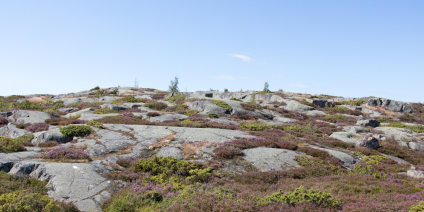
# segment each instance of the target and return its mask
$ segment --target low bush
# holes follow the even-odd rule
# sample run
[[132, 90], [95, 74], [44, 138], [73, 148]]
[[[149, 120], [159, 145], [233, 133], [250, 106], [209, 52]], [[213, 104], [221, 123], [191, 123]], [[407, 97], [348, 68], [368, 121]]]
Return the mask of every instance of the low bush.
[[10, 103], [9, 108], [17, 108], [26, 110], [30, 110], [43, 109], [43, 108], [39, 103], [35, 103], [27, 101], [22, 101], [24, 102], [14, 102]]
[[47, 141], [45, 142], [40, 143], [36, 146], [41, 147], [51, 147], [58, 146], [59, 144], [58, 142], [54, 141]]
[[242, 102], [242, 100], [237, 98], [233, 98], [235, 97], [231, 98], [230, 99], [230, 100]]
[[382, 117], [378, 117], [376, 120], [380, 122], [387, 122], [391, 120], [392, 120], [392, 118], [385, 116], [380, 116]]
[[418, 205], [415, 205], [411, 206], [410, 210], [407, 212], [420, 212], [424, 211], [424, 201], [420, 201]]
[[207, 118], [203, 115], [196, 113], [198, 114], [193, 114], [187, 118], [189, 119], [187, 120], [194, 121], [205, 121], [205, 118]]
[[141, 116], [136, 116], [132, 114], [124, 114], [126, 115], [118, 116], [109, 116], [98, 119], [96, 121], [101, 123], [108, 124], [119, 124], [138, 125], [143, 125], [149, 122], [147, 120], [143, 120], [143, 117]]
[[253, 121], [255, 122], [245, 123], [240, 123], [240, 128], [244, 129], [248, 129], [252, 131], [260, 131], [273, 128], [274, 126], [275, 125], [270, 125], [260, 121]]
[[17, 123], [16, 126], [16, 128], [23, 129], [25, 129], [31, 125], [30, 123]]
[[101, 107], [99, 106], [105, 103], [101, 102], [94, 102], [90, 103], [86, 102], [74, 102], [76, 103], [72, 103], [65, 106], [67, 108], [78, 108], [80, 110], [88, 108], [98, 108], [98, 109]]
[[82, 125], [71, 125], [64, 127], [60, 128], [60, 131], [64, 136], [69, 137], [82, 137], [88, 135], [92, 132], [92, 129], [90, 127]]
[[60, 207], [56, 203], [56, 202], [48, 197], [48, 195], [43, 195], [36, 193], [29, 193], [25, 190], [20, 190], [22, 191], [17, 191], [12, 193], [4, 194], [0, 195], [0, 211], [23, 211], [21, 212], [30, 211], [59, 211]]
[[259, 117], [249, 114], [241, 113], [237, 113], [232, 116], [235, 118], [237, 118], [243, 120], [257, 120], [258, 118]]
[[157, 93], [159, 94], [155, 94], [151, 95], [152, 99], [159, 100], [159, 99], [163, 99], [165, 97], [166, 93]]
[[142, 106], [147, 107], [151, 109], [158, 110], [158, 111], [166, 109], [168, 107], [167, 104], [166, 104], [162, 102], [158, 102], [154, 101], [152, 102], [146, 103]]
[[1, 127], [8, 124], [9, 122], [9, 120], [8, 119], [4, 117], [0, 117], [0, 127]]
[[101, 87], [97, 86], [95, 87], [89, 90], [92, 91], [99, 90], [100, 88]]
[[112, 104], [122, 105], [123, 103], [127, 103], [127, 102], [131, 103], [146, 102], [147, 102], [147, 99], [140, 98], [136, 98], [133, 96], [125, 96], [125, 97], [113, 100], [111, 103]]
[[168, 112], [177, 112], [181, 114], [183, 114], [187, 111], [188, 107], [187, 105], [179, 104], [175, 105], [171, 107], [168, 107], [164, 109], [163, 110], [163, 111]]
[[251, 111], [254, 111], [255, 109], [257, 110], [261, 110], [261, 106], [258, 104], [251, 102], [247, 102], [249, 103], [241, 103], [241, 105], [243, 108], [243, 109]]
[[358, 116], [363, 114], [362, 113], [360, 110], [352, 110], [345, 107], [338, 106], [336, 105], [331, 106], [333, 107], [328, 107], [328, 106], [324, 108], [320, 109], [325, 111], [326, 112], [331, 114], [334, 113], [340, 113], [345, 114]]
[[0, 137], [0, 152], [7, 152], [5, 153], [12, 152], [25, 151], [24, 145], [16, 140], [11, 138], [5, 137]]
[[284, 102], [272, 101], [274, 102], [269, 102], [268, 104], [279, 106], [283, 106], [288, 105]]
[[35, 123], [31, 125], [26, 128], [29, 131], [33, 132], [33, 133], [42, 131], [46, 131], [48, 130], [50, 126], [48, 124], [44, 123]]
[[292, 192], [284, 193], [281, 190], [263, 198], [267, 201], [273, 201], [286, 203], [292, 205], [303, 202], [311, 202], [317, 205], [329, 208], [339, 209], [341, 206], [341, 201], [338, 199], [332, 198], [331, 194], [323, 192], [317, 190], [307, 189], [302, 186], [297, 188]]
[[113, 91], [109, 91], [109, 94], [116, 95], [114, 94], [118, 94], [118, 90], [111, 90]]
[[208, 117], [211, 118], [218, 118], [218, 115], [215, 113], [208, 113]]
[[221, 100], [210, 100], [210, 102], [223, 108], [228, 110], [231, 109], [231, 106], [229, 105], [225, 102]]
[[424, 126], [420, 125], [415, 126], [407, 125], [402, 123], [396, 122], [391, 122], [391, 123], [387, 125], [383, 125], [382, 127], [387, 127], [404, 128], [409, 129], [415, 132], [420, 133], [424, 133]]
[[178, 104], [182, 104], [186, 98], [188, 96], [184, 94], [177, 92], [179, 93], [174, 93], [174, 95], [165, 99], [165, 100], [170, 102], [173, 103]]
[[47, 158], [52, 159], [71, 159], [75, 160], [82, 159], [89, 159], [90, 157], [88, 154], [81, 149], [76, 149], [60, 146], [55, 148], [54, 148], [47, 153], [46, 156]]
[[304, 105], [306, 105], [312, 107], [316, 107], [316, 105], [312, 103], [307, 101], [306, 99], [302, 99], [302, 100], [298, 102]]
[[309, 147], [301, 147], [297, 148], [297, 151], [303, 152], [309, 155], [320, 159], [324, 162], [328, 164], [337, 165], [341, 165], [338, 159], [334, 157], [327, 152], [326, 151], [313, 148]]
[[360, 99], [361, 100], [356, 100], [344, 101], [339, 102], [344, 105], [351, 105], [358, 106], [362, 105], [365, 101]]
[[96, 127], [100, 129], [104, 129], [104, 127], [102, 123], [95, 121], [91, 121], [87, 122], [88, 127], [89, 126]]
[[191, 116], [191, 115], [199, 113], [198, 110], [187, 110], [184, 114], [184, 115]]
[[210, 174], [211, 168], [205, 168], [202, 164], [177, 159], [170, 156], [168, 157], [158, 157], [156, 156], [150, 159], [141, 160], [135, 165], [136, 171], [147, 172], [153, 176], [146, 178], [147, 181], [157, 182], [166, 185], [171, 182], [176, 189], [183, 187], [185, 183], [190, 182], [207, 182], [209, 178]]
[[160, 116], [160, 114], [156, 112], [148, 112], [146, 115], [149, 117], [155, 117]]

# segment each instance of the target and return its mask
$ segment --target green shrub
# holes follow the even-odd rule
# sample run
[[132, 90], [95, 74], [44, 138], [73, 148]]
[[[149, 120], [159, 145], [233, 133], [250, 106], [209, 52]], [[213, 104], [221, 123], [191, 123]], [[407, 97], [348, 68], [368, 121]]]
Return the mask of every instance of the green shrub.
[[64, 127], [60, 128], [60, 131], [64, 136], [69, 137], [80, 137], [88, 135], [92, 132], [92, 129], [90, 127], [83, 125], [71, 125]]
[[18, 108], [26, 110], [37, 109], [43, 109], [43, 108], [40, 104], [27, 101], [22, 101], [24, 102], [14, 102], [10, 103], [9, 108]]
[[63, 101], [58, 101], [54, 102], [51, 109], [56, 110], [60, 108], [63, 108], [65, 106]]
[[208, 117], [213, 118], [218, 118], [218, 115], [215, 113], [208, 113]]
[[103, 124], [99, 122], [95, 121], [91, 121], [86, 124], [89, 126], [96, 127], [102, 129], [104, 128]]
[[165, 99], [165, 100], [170, 102], [173, 103], [183, 102], [186, 99], [187, 95], [180, 93], [175, 93], [174, 95]]
[[99, 90], [100, 88], [101, 87], [97, 86], [95, 87], [89, 90], [92, 91]]
[[382, 116], [380, 118], [379, 116], [376, 120], [380, 122], [386, 122], [392, 119], [390, 117]]
[[110, 94], [118, 94], [118, 90], [113, 90], [108, 93]]
[[243, 102], [242, 101], [242, 100], [237, 98], [233, 98], [235, 97], [231, 98], [230, 99], [230, 100], [237, 101]]
[[302, 99], [302, 100], [298, 102], [304, 105], [310, 106], [311, 107], [315, 107], [315, 104], [312, 103], [307, 101], [306, 99]]
[[98, 109], [93, 112], [95, 114], [106, 114], [115, 113], [119, 113], [117, 112], [119, 111], [110, 109], [107, 107], [103, 107], [105, 108]]
[[256, 109], [256, 110], [260, 110], [261, 108], [262, 107], [258, 104], [251, 102], [247, 102], [249, 103], [241, 103], [241, 105], [243, 108], [243, 109], [247, 110], [252, 111]]
[[145, 160], [141, 160], [135, 165], [136, 171], [149, 172], [152, 176], [145, 179], [151, 181], [160, 183], [164, 185], [171, 183], [173, 184], [175, 188], [182, 188], [184, 182], [205, 182], [209, 179], [211, 168], [206, 168], [202, 165], [197, 163], [177, 159], [170, 156], [166, 157], [160, 157], [154, 156], [153, 158]]
[[198, 110], [187, 110], [184, 114], [188, 116], [190, 116], [194, 114], [197, 114], [198, 112]]
[[225, 101], [219, 100], [210, 100], [211, 103], [212, 101], [212, 103], [217, 105], [228, 110], [231, 109], [231, 106], [224, 102]]
[[158, 110], [163, 110], [167, 108], [168, 107], [167, 104], [163, 103], [164, 102], [160, 102], [152, 101], [154, 102], [149, 102], [144, 104], [144, 105], [142, 106], [147, 107], [151, 109]]
[[270, 129], [274, 127], [274, 125], [270, 125], [262, 122], [260, 121], [255, 121], [247, 124], [243, 123], [240, 124], [240, 128], [248, 129], [254, 131], [262, 131], [268, 129]]
[[371, 156], [367, 156], [363, 157], [363, 161], [366, 163], [367, 163], [378, 164], [376, 165], [380, 164], [380, 163], [383, 159], [387, 158], [387, 156], [381, 155], [369, 155]]
[[420, 133], [424, 133], [424, 126], [420, 125], [414, 126], [407, 125], [402, 123], [397, 122], [393, 122], [387, 125], [383, 125], [382, 127], [387, 127], [404, 128], [409, 129], [415, 132]]
[[415, 205], [411, 206], [410, 210], [407, 212], [420, 212], [424, 211], [424, 201], [420, 201], [418, 205]]
[[0, 152], [12, 152], [25, 151], [25, 149], [22, 143], [14, 139], [6, 137], [0, 137]]
[[125, 102], [136, 103], [141, 102], [145, 102], [145, 99], [140, 98], [136, 98], [133, 96], [125, 96], [125, 97], [113, 100], [111, 103], [112, 104], [122, 105]]
[[322, 207], [337, 209], [341, 208], [341, 202], [339, 199], [333, 198], [330, 193], [321, 192], [321, 191], [304, 188], [305, 187], [301, 186], [297, 188], [296, 187], [295, 191], [286, 193], [284, 194], [281, 190], [263, 198], [267, 201], [280, 202], [289, 204], [294, 206], [296, 203], [307, 202], [311, 202]]
[[0, 195], [0, 211], [17, 211], [21, 212], [46, 211], [60, 211], [60, 207], [56, 203], [56, 202], [48, 197], [48, 195], [44, 195], [37, 193], [29, 193], [25, 190], [20, 190], [22, 191], [17, 191], [12, 193], [4, 194]]
[[351, 100], [349, 101], [341, 101], [340, 103], [344, 105], [350, 105], [359, 106], [361, 105], [366, 101], [362, 100]]

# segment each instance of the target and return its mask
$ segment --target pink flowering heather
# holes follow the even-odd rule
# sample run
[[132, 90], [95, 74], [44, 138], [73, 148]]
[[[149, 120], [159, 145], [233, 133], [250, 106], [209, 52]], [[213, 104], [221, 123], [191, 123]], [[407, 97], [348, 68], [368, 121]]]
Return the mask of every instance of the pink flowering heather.
[[43, 131], [47, 131], [49, 129], [49, 125], [45, 123], [35, 123], [31, 125], [26, 128], [28, 130], [34, 133], [37, 132]]
[[51, 159], [64, 159], [62, 158], [69, 159], [88, 159], [89, 157], [89, 155], [81, 149], [74, 149], [61, 146], [59, 147], [57, 147], [51, 150], [47, 153], [47, 157]]
[[0, 117], [0, 127], [4, 126], [2, 125], [7, 125], [9, 121], [8, 120], [8, 119], [4, 117]]

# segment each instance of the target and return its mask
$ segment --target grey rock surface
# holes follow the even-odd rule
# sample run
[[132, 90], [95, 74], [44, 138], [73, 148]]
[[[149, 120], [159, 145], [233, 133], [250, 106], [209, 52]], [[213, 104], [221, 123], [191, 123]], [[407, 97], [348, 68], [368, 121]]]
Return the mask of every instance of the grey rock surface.
[[[100, 207], [99, 207], [102, 202], [95, 201], [94, 197], [95, 197], [105, 191], [118, 186], [119, 182], [110, 180], [108, 180], [99, 174], [111, 172], [112, 168], [105, 166], [96, 164], [78, 163], [51, 163], [27, 161], [23, 161], [15, 164], [9, 173], [18, 176], [28, 175], [37, 179], [42, 180], [46, 179], [49, 181], [47, 185], [49, 189], [48, 194], [51, 198], [62, 201], [71, 201], [82, 211], [101, 211]], [[102, 199], [98, 197], [96, 198], [104, 201], [105, 198]], [[92, 200], [94, 200], [90, 204], [86, 204]]]
[[371, 132], [370, 131], [370, 130], [366, 128], [359, 126], [346, 126], [342, 128], [345, 132], [351, 132], [356, 134], [357, 133]]
[[330, 107], [332, 106], [332, 102], [329, 102], [325, 99], [306, 99], [306, 101], [307, 101], [314, 104], [315, 105], [320, 107], [323, 108], [327, 106]]
[[387, 110], [395, 112], [407, 113], [411, 113], [414, 111], [413, 110], [412, 106], [407, 103], [388, 99], [380, 98], [371, 98], [367, 100], [366, 103], [368, 106], [377, 107], [381, 107]]
[[295, 156], [300, 155], [304, 155], [304, 154], [289, 150], [272, 148], [260, 147], [255, 148], [242, 150], [244, 154], [243, 158], [247, 161], [252, 163], [252, 165], [262, 171], [279, 170], [286, 170], [301, 167], [294, 159]]
[[378, 149], [380, 147], [379, 142], [376, 138], [372, 137], [364, 136], [359, 139], [361, 140], [359, 140], [357, 145], [361, 147], [364, 147], [372, 149]]
[[358, 120], [356, 124], [364, 127], [378, 127], [380, 124], [380, 122], [374, 119], [368, 119], [364, 120]]
[[31, 134], [31, 132], [27, 130], [23, 129], [21, 129], [17, 128], [15, 124], [11, 123], [8, 123], [7, 125], [0, 128], [0, 136], [5, 137], [16, 138], [25, 135]]
[[160, 116], [154, 117], [150, 117], [150, 119], [149, 120], [153, 122], [161, 122], [165, 121], [174, 120], [182, 121], [188, 118], [188, 116], [181, 114], [177, 114], [178, 113], [174, 114], [164, 114]]
[[39, 132], [34, 133], [34, 139], [30, 142], [36, 145], [43, 143], [47, 141], [55, 141], [59, 143], [65, 143], [70, 141], [74, 138], [72, 137], [67, 137], [63, 135], [60, 131], [60, 128], [56, 128], [51, 130]]
[[17, 111], [13, 111], [11, 116], [7, 117], [13, 122], [18, 123], [30, 123], [30, 124], [43, 122], [47, 119], [49, 119], [52, 117], [47, 113], [37, 111], [19, 110], [15, 110]]
[[200, 114], [202, 114], [206, 115], [209, 113], [223, 114], [227, 112], [227, 110], [219, 106], [208, 101], [191, 101], [193, 102], [188, 102], [186, 103], [189, 108], [190, 109], [194, 110], [198, 110]]
[[424, 178], [424, 171], [414, 170], [407, 170], [407, 176], [408, 176], [416, 178]]
[[327, 152], [334, 157], [338, 158], [339, 160], [343, 162], [343, 165], [345, 168], [352, 169], [355, 163], [356, 162], [354, 157], [344, 152], [336, 150], [337, 149], [327, 148], [322, 148], [315, 146], [311, 145], [307, 146], [316, 149], [322, 150]]
[[182, 159], [184, 158], [182, 152], [179, 148], [173, 147], [162, 147], [159, 152], [156, 153], [156, 156], [160, 156], [165, 157], [171, 156], [178, 159]]

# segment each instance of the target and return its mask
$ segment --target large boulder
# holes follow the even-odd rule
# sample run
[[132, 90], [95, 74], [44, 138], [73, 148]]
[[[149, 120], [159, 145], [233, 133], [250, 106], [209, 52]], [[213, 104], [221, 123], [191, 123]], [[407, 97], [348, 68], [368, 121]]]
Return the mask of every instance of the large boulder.
[[374, 119], [368, 119], [364, 120], [358, 120], [356, 124], [357, 125], [359, 125], [365, 127], [378, 127], [380, 124], [380, 122]]
[[301, 167], [293, 158], [298, 155], [303, 155], [305, 154], [289, 150], [283, 149], [270, 148], [262, 147], [255, 148], [242, 150], [244, 154], [243, 158], [247, 161], [252, 163], [252, 165], [261, 171], [282, 170], [286, 170]]
[[51, 117], [52, 116], [47, 113], [36, 111], [16, 110], [17, 111], [13, 111], [11, 116], [9, 116], [9, 120], [16, 123], [28, 123], [30, 124], [43, 122], [47, 119], [50, 119]]
[[327, 106], [330, 107], [332, 106], [332, 102], [329, 102], [325, 99], [306, 99], [306, 101], [307, 101], [314, 104], [314, 105], [318, 106], [322, 108], [327, 107]]
[[371, 98], [367, 100], [366, 103], [368, 106], [377, 107], [381, 107], [387, 110], [395, 112], [407, 113], [411, 113], [414, 111], [413, 110], [412, 106], [407, 103], [388, 99], [380, 98]]
[[30, 142], [36, 145], [43, 143], [47, 141], [55, 141], [59, 143], [65, 143], [70, 141], [74, 138], [72, 137], [67, 137], [63, 135], [60, 131], [60, 128], [56, 128], [51, 130], [39, 132], [34, 133], [34, 139]]
[[416, 178], [424, 178], [424, 171], [414, 170], [407, 170], [407, 176], [408, 176]]
[[16, 127], [16, 125], [12, 123], [7, 123], [9, 124], [0, 128], [0, 136], [5, 137], [16, 138], [25, 135], [31, 134], [31, 132], [29, 131], [24, 129], [20, 129]]
[[362, 147], [364, 147], [372, 149], [378, 149], [380, 147], [379, 142], [376, 138], [372, 137], [364, 136], [360, 138], [357, 144], [357, 146]]
[[221, 107], [208, 101], [191, 101], [193, 102], [188, 102], [186, 103], [189, 108], [190, 109], [194, 110], [198, 110], [200, 114], [204, 114], [206, 115], [209, 113], [223, 114], [227, 113], [227, 109]]

